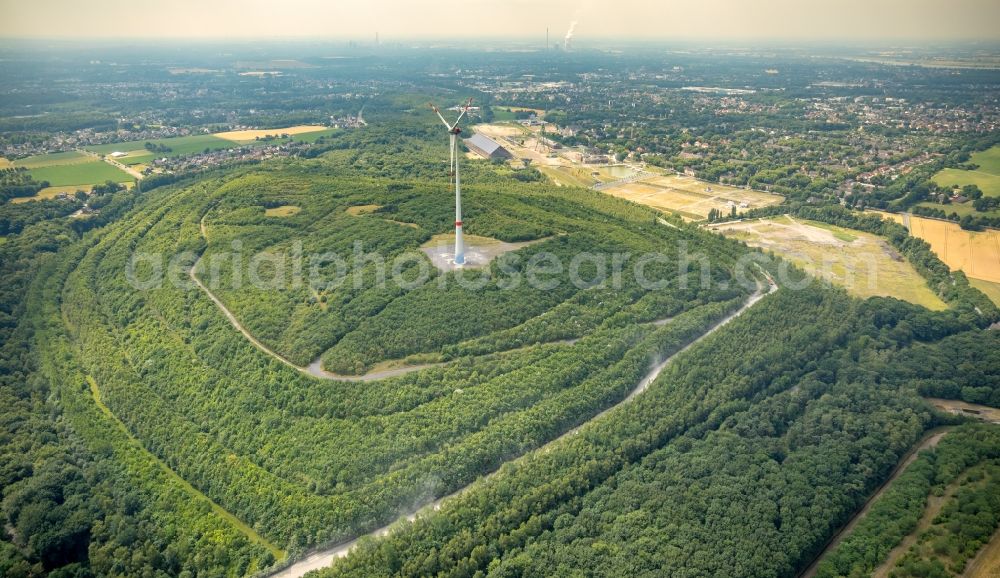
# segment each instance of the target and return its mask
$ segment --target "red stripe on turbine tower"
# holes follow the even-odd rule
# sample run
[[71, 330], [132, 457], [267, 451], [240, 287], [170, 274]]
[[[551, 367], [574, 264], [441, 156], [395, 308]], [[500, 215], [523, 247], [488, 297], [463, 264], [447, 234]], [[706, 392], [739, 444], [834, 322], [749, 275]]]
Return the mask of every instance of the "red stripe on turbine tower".
[[456, 227], [462, 227], [463, 223], [462, 221], [456, 221], [455, 224]]

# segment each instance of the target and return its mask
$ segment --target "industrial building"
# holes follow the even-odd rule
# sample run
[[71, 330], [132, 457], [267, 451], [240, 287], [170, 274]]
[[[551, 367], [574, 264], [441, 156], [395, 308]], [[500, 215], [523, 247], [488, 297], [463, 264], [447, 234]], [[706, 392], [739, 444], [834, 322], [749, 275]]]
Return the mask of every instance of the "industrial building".
[[512, 158], [514, 156], [497, 142], [484, 135], [476, 133], [470, 138], [464, 140], [465, 145], [474, 153], [488, 160], [503, 160]]

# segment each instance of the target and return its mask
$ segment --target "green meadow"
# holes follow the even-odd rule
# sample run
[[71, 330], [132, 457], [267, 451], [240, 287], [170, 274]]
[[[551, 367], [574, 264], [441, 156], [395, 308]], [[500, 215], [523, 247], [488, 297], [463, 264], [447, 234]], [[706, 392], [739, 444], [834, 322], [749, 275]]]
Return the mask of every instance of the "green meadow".
[[986, 196], [1000, 196], [1000, 146], [995, 146], [985, 151], [981, 151], [973, 154], [969, 162], [979, 165], [978, 169], [970, 171], [953, 168], [946, 168], [936, 174], [933, 180], [940, 185], [952, 187], [974, 184], [978, 186]]
[[73, 150], [64, 152], [44, 154], [32, 156], [17, 160], [13, 162], [13, 166], [18, 167], [24, 167], [30, 169], [60, 165], [78, 164], [90, 162], [94, 159], [83, 152]]
[[71, 164], [48, 165], [30, 169], [30, 173], [35, 180], [42, 181], [47, 181], [54, 187], [77, 185], [90, 185], [110, 180], [116, 182], [131, 182], [135, 180], [132, 176], [113, 166], [97, 159]]
[[[117, 159], [125, 164], [135, 164], [150, 160], [156, 157], [185, 155], [203, 152], [207, 149], [214, 150], [240, 146], [238, 143], [220, 138], [214, 135], [206, 134], [171, 138], [144, 140], [91, 146], [85, 147], [89, 150], [96, 153], [108, 155], [117, 151], [122, 152], [133, 153], [128, 156]], [[157, 153], [146, 150], [144, 146], [147, 142], [171, 148], [169, 152]]]

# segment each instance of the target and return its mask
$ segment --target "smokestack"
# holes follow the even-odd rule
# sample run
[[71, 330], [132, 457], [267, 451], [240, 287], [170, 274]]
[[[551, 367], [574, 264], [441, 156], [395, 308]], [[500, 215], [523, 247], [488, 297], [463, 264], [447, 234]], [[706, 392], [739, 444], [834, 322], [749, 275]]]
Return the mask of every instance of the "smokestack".
[[548, 51], [550, 46], [549, 32], [549, 28], [547, 26], [546, 31], [546, 43], [545, 48], [546, 46], [546, 51]]

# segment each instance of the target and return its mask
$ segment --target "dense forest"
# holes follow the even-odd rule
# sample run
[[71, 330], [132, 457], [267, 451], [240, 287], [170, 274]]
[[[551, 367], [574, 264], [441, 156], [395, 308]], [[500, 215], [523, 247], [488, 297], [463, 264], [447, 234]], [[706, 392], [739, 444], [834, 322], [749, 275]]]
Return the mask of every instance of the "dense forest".
[[[810, 562], [839, 525], [848, 519], [926, 428], [947, 419], [934, 416], [908, 381], [883, 370], [897, 360], [908, 360], [912, 344], [976, 330], [951, 313], [934, 314], [894, 300], [874, 299], [859, 303], [832, 289], [778, 292], [734, 322], [731, 329], [707, 339], [662, 374], [652, 388], [632, 405], [588, 426], [576, 437], [542, 454], [533, 454], [452, 501], [442, 509], [384, 539], [363, 545], [356, 554], [323, 574], [330, 576], [385, 576], [413, 574], [527, 576], [600, 572], [604, 575], [712, 575], [724, 570], [739, 575], [789, 575]], [[959, 388], [965, 385], [964, 375], [951, 375]]]
[[996, 427], [969, 424], [946, 433], [937, 446], [922, 453], [877, 501], [867, 515], [843, 542], [820, 563], [816, 575], [822, 578], [867, 575], [886, 562], [889, 552], [915, 530], [929, 503], [929, 497], [946, 498], [941, 511], [931, 522], [935, 527], [920, 532], [918, 548], [910, 550], [896, 563], [892, 576], [907, 577], [946, 576], [961, 575], [967, 562], [990, 538], [1000, 522], [1000, 434]]

